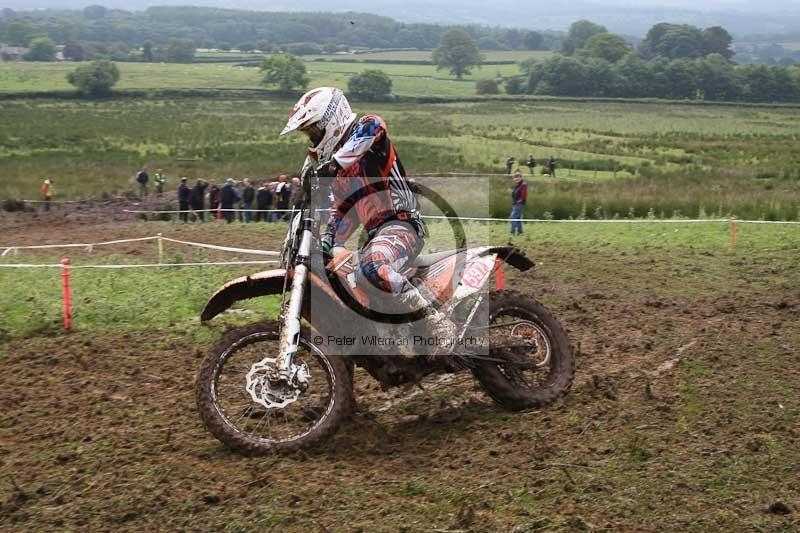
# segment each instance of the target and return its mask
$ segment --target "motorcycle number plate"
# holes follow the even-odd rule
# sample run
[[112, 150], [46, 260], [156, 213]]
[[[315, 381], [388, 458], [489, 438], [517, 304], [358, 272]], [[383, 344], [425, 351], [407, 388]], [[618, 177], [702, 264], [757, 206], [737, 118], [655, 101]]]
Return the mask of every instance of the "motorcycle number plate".
[[462, 284], [474, 289], [478, 289], [482, 287], [490, 270], [489, 266], [482, 260], [470, 262], [465, 270], [461, 280]]

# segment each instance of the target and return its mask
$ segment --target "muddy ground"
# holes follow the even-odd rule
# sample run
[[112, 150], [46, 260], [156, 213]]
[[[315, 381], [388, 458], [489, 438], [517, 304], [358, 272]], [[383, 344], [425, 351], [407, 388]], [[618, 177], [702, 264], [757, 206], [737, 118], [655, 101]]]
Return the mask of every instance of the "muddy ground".
[[[465, 376], [428, 384], [424, 391], [382, 393], [366, 378], [358, 380], [358, 414], [323, 448], [289, 457], [244, 458], [230, 452], [203, 430], [194, 405], [193, 380], [206, 346], [194, 344], [195, 337], [178, 330], [63, 333], [10, 340], [0, 351], [0, 527], [7, 530], [165, 530], [447, 531], [708, 530], [797, 531], [800, 527], [800, 277], [796, 251], [712, 252], [682, 248], [573, 247], [526, 243], [528, 253], [542, 262], [533, 273], [508, 273], [506, 283], [545, 302], [563, 322], [576, 348], [577, 372], [573, 392], [559, 404], [534, 412], [508, 413], [495, 406]], [[143, 235], [141, 224], [88, 217], [18, 215], [1, 219], [4, 241], [20, 244], [98, 240]], [[195, 229], [180, 227], [172, 234], [189, 239]], [[116, 253], [140, 253], [132, 246]]]

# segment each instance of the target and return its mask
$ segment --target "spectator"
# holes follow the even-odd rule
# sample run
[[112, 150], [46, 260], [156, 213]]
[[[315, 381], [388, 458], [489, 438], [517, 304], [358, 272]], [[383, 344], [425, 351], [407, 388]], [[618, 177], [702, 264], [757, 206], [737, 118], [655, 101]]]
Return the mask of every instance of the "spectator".
[[220, 188], [215, 184], [211, 184], [209, 191], [209, 201], [211, 213], [211, 217], [219, 220], [220, 218], [219, 208], [220, 204]]
[[513, 177], [515, 186], [512, 192], [512, 208], [510, 218], [511, 222], [510, 233], [512, 237], [516, 234], [523, 234], [523, 228], [521, 220], [523, 217], [523, 212], [527, 197], [528, 188], [523, 179], [520, 171], [516, 171]]
[[255, 221], [269, 221], [269, 216], [271, 213], [264, 212], [270, 209], [272, 202], [272, 193], [266, 181], [263, 181], [256, 193], [256, 199], [257, 211], [255, 215]]
[[140, 171], [136, 174], [136, 180], [139, 184], [140, 188], [139, 190], [140, 194], [140, 198], [143, 199], [147, 197], [148, 190], [147, 188], [149, 180], [149, 176], [147, 172], [145, 167], [142, 167]]
[[276, 209], [284, 211], [282, 212], [276, 213], [275, 221], [279, 218], [287, 218], [287, 214], [284, 210], [288, 210], [291, 196], [291, 185], [285, 181], [287, 180], [286, 175], [280, 175], [278, 184], [277, 184], [275, 192], [276, 198]]
[[53, 195], [52, 180], [48, 179], [45, 179], [41, 187], [41, 196], [44, 202], [44, 210], [49, 211]]
[[548, 161], [547, 163], [547, 167], [549, 174], [552, 178], [556, 178], [556, 163], [555, 158], [551, 156]]
[[160, 167], [154, 176], [154, 180], [156, 187], [156, 194], [159, 199], [163, 196], [164, 188], [166, 181], [166, 179], [162, 172], [162, 168], [161, 170]]
[[252, 221], [252, 208], [255, 197], [255, 189], [252, 185], [249, 178], [244, 178], [243, 182], [244, 186], [242, 193], [242, 201], [244, 222], [248, 223]]
[[232, 223], [235, 217], [234, 210], [234, 205], [241, 200], [239, 193], [234, 187], [234, 181], [232, 178], [228, 178], [220, 191], [220, 208], [223, 217], [227, 223]]
[[[278, 191], [278, 187], [281, 183], [277, 181], [272, 181], [267, 186], [271, 193], [275, 203], [275, 209], [277, 209], [277, 204], [279, 200]], [[281, 213], [277, 213], [274, 209], [269, 215], [269, 222], [277, 222], [277, 221]]]
[[180, 220], [184, 222], [188, 222], [188, 215], [191, 192], [190, 188], [187, 185], [187, 177], [181, 177], [178, 189], [179, 216]]
[[511, 175], [513, 167], [515, 163], [515, 159], [513, 156], [509, 156], [506, 160], [506, 174]]
[[194, 211], [201, 222], [205, 222], [205, 193], [208, 183], [202, 179], [198, 179], [195, 185], [192, 189], [190, 197], [190, 201], [191, 209]]
[[299, 177], [292, 177], [291, 201], [292, 209], [299, 210], [303, 208], [305, 197], [301, 181]]
[[528, 166], [530, 174], [532, 175], [534, 174], [534, 170], [536, 166], [536, 161], [534, 157], [534, 154], [530, 154], [526, 164]]

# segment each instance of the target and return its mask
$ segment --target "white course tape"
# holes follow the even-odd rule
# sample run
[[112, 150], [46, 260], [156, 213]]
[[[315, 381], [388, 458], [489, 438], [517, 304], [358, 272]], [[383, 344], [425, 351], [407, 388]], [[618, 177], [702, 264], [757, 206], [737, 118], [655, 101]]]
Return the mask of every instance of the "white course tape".
[[185, 210], [134, 210], [124, 209], [122, 212], [138, 214], [168, 214], [197, 213], [202, 212], [206, 213], [227, 212], [238, 212], [243, 213], [247, 212], [252, 213], [289, 213], [296, 210], [290, 209], [269, 209], [265, 210], [253, 209], [237, 209], [233, 208], [229, 209], [223, 209], [219, 209]]
[[796, 225], [800, 224], [800, 221], [768, 221], [746, 220], [736, 220], [736, 223], [751, 224], [769, 224], [792, 225]]
[[56, 268], [83, 269], [116, 269], [139, 268], [185, 267], [194, 266], [213, 266], [236, 265], [267, 264], [275, 264], [280, 262], [276, 260], [267, 260], [263, 261], [245, 261], [223, 262], [185, 263], [142, 264], [103, 265], [72, 265], [50, 264], [0, 264], [0, 268]]
[[165, 237], [161, 237], [164, 241], [187, 245], [191, 246], [204, 248], [230, 252], [252, 254], [256, 255], [279, 256], [280, 252], [231, 247], [221, 246], [195, 242], [178, 240]]
[[270, 256], [279, 256], [280, 252], [213, 245], [209, 244], [178, 240], [160, 236], [147, 237], [109, 241], [97, 243], [79, 244], [60, 244], [5, 247], [4, 251], [0, 253], [0, 257], [3, 257], [10, 253], [15, 253], [19, 250], [26, 249], [43, 249], [66, 248], [84, 248], [91, 252], [93, 247], [134, 242], [150, 241], [160, 239], [167, 241], [191, 246], [231, 252]]
[[511, 221], [530, 222], [553, 223], [713, 223], [730, 222], [730, 219], [523, 219], [481, 217], [454, 217], [423, 215], [423, 218], [441, 220], [489, 221], [496, 222], [507, 222]]
[[33, 249], [71, 248], [86, 248], [90, 250], [94, 247], [99, 246], [103, 246], [126, 243], [133, 242], [138, 242], [158, 239], [157, 235], [152, 237], [148, 237], [129, 239], [125, 239], [95, 243], [90, 243], [82, 244], [78, 243], [62, 244], [39, 245], [27, 246], [20, 246], [6, 247], [6, 249], [2, 255], [4, 256], [12, 250]]

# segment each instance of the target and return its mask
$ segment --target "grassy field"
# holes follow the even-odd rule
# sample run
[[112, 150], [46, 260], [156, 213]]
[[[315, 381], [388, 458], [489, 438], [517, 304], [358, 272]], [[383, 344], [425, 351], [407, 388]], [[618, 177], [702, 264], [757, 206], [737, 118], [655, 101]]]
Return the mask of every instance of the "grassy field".
[[[797, 219], [800, 208], [800, 159], [795, 148], [800, 131], [800, 108], [727, 107], [640, 103], [562, 102], [549, 100], [540, 102], [506, 102], [414, 105], [354, 103], [357, 113], [376, 112], [386, 119], [407, 170], [413, 174], [461, 172], [503, 173], [506, 156], [513, 155], [521, 162], [532, 152], [540, 163], [530, 180], [534, 187], [526, 213], [532, 217], [627, 216], [702, 216], [734, 214], [742, 218]], [[0, 102], [0, 132], [0, 197], [35, 198], [43, 175], [54, 178], [59, 199], [126, 193], [134, 189], [133, 176], [140, 165], [166, 169], [172, 191], [181, 175], [218, 181], [228, 177], [271, 177], [300, 168], [305, 148], [300, 137], [277, 138], [292, 102], [288, 99], [242, 100], [183, 98], [175, 100], [129, 99], [90, 102], [45, 100]], [[491, 200], [493, 214], [504, 216], [507, 211], [509, 179], [495, 176], [481, 186]], [[541, 177], [541, 161], [553, 155], [558, 161], [557, 179]]]
[[[431, 61], [432, 51], [428, 50], [418, 50], [416, 51], [380, 51], [350, 54], [321, 55], [304, 57], [311, 60], [322, 59], [332, 61], [344, 59], [359, 61]], [[519, 62], [532, 58], [539, 59], [546, 59], [554, 53], [547, 51], [482, 51], [483, 61], [487, 63], [512, 61]]]
[[[511, 75], [520, 72], [516, 64], [488, 65], [476, 69], [461, 82], [446, 71], [438, 71], [431, 65], [366, 64], [307, 61], [307, 67], [311, 80], [310, 85], [333, 85], [346, 87], [348, 78], [367, 69], [381, 69], [391, 77], [395, 94], [409, 96], [437, 96], [446, 97], [475, 95], [475, 83], [477, 79]], [[266, 88], [261, 82], [263, 76], [257, 68], [224, 63], [182, 64], [150, 63], [118, 63], [121, 74], [117, 89], [201, 89], [206, 88], [239, 89]], [[23, 63], [0, 63], [0, 92], [26, 92], [61, 91], [74, 89], [66, 80], [66, 75], [77, 67], [74, 63]]]
[[[244, 531], [253, 529], [338, 530], [582, 531], [586, 530], [797, 531], [800, 503], [797, 420], [800, 414], [797, 361], [800, 300], [795, 252], [799, 233], [773, 226], [743, 227], [738, 251], [729, 252], [725, 225], [562, 225], [526, 225], [527, 237], [518, 242], [538, 266], [528, 273], [507, 272], [507, 284], [544, 302], [565, 325], [575, 348], [577, 368], [573, 392], [552, 407], [511, 414], [493, 405], [465, 373], [451, 380], [425, 382], [423, 390], [383, 392], [357, 372], [358, 411], [333, 439], [320, 448], [290, 457], [245, 458], [228, 452], [203, 429], [194, 406], [193, 379], [202, 357], [226, 327], [262, 318], [270, 303], [237, 305], [238, 310], [202, 326], [195, 317], [206, 296], [225, 274], [216, 269], [128, 270], [111, 275], [92, 271], [74, 271], [76, 332], [59, 332], [58, 271], [1, 272], [0, 310], [3, 407], [0, 441], [3, 500], [0, 528], [32, 530], [201, 529]], [[278, 247], [284, 227], [118, 223], [53, 215], [14, 214], [0, 217], [1, 234], [15, 244], [141, 236], [157, 231], [180, 238], [268, 248]], [[72, 254], [77, 265], [107, 261], [144, 262], [155, 257], [152, 242]], [[475, 241], [503, 242], [503, 226], [471, 225]], [[25, 253], [2, 261], [53, 261], [59, 256]], [[169, 246], [167, 256], [195, 260], [188, 250]], [[441, 243], [447, 228], [434, 225], [432, 244]]]
[[[191, 324], [210, 294], [228, 279], [274, 266], [196, 267], [170, 267], [162, 269], [102, 270], [74, 270], [71, 284], [76, 296], [74, 317], [77, 330], [107, 332], [123, 327], [127, 330], [159, 329], [168, 325]], [[541, 249], [568, 247], [610, 251], [646, 249], [675, 250], [696, 250], [729, 257], [792, 252], [800, 248], [800, 226], [740, 225], [737, 234], [737, 251], [731, 252], [730, 229], [728, 223], [679, 224], [621, 224], [589, 224], [527, 223], [524, 237], [515, 239], [515, 244], [525, 247], [534, 246]], [[6, 269], [0, 268], [0, 285], [8, 289], [0, 292], [0, 340], [60, 329], [60, 269]], [[284, 224], [185, 225], [177, 222], [140, 222], [124, 224], [112, 234], [48, 232], [42, 228], [35, 231], [50, 235], [46, 242], [85, 242], [115, 238], [132, 238], [159, 233], [169, 237], [221, 244], [236, 242], [249, 247], [277, 250], [286, 229]], [[75, 265], [102, 264], [155, 263], [157, 259], [155, 242], [143, 242], [93, 250], [25, 251], [0, 258], [0, 265], [19, 263], [56, 264], [67, 254]], [[208, 251], [166, 243], [165, 263], [253, 260], [253, 256]], [[507, 243], [507, 224], [465, 222], [464, 228], [468, 246]], [[426, 253], [453, 248], [451, 226], [444, 222], [430, 221]], [[29, 235], [11, 231], [0, 240], [0, 247], [43, 242]], [[241, 308], [260, 313], [274, 312], [275, 301], [262, 299], [242, 304]], [[548, 257], [543, 255], [533, 260], [547, 263]]]

